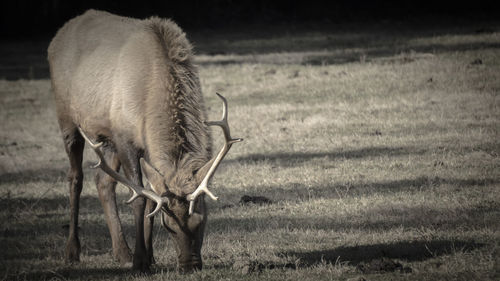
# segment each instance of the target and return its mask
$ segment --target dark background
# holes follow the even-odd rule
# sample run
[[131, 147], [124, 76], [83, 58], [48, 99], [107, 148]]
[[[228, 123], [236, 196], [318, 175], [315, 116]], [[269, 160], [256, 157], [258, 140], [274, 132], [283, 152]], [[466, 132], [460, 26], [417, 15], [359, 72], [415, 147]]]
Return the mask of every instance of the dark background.
[[2, 1], [0, 16], [0, 32], [2, 39], [34, 37], [51, 37], [64, 22], [90, 8], [99, 9], [122, 15], [143, 18], [153, 15], [172, 18], [185, 29], [221, 28], [256, 23], [263, 24], [280, 23], [325, 22], [332, 23], [377, 21], [387, 19], [401, 20], [412, 19], [424, 20], [445, 17], [465, 19], [480, 19], [500, 17], [498, 10], [495, 6], [495, 1], [394, 1], [369, 1], [343, 0], [333, 1], [321, 0], [317, 1], [255, 0], [175, 0], [145, 0], [141, 1], [123, 0], [110, 0], [106, 1], [92, 0], [18, 0], [16, 1]]
[[[91, 8], [103, 10], [120, 15], [141, 18], [146, 18], [154, 15], [171, 18], [179, 24], [195, 47], [196, 54], [248, 53], [278, 51], [294, 51], [295, 45], [255, 46], [248, 48], [228, 49], [231, 45], [227, 43], [241, 40], [271, 38], [285, 34], [298, 37], [313, 31], [329, 34], [333, 32], [363, 34], [368, 37], [395, 33], [403, 39], [413, 34], [431, 33], [435, 35], [444, 32], [492, 32], [499, 30], [500, 14], [493, 1], [478, 0], [472, 1], [407, 1], [321, 0], [297, 1], [275, 0], [144, 0], [140, 1], [124, 0], [17, 0], [0, 2], [0, 79], [16, 80], [21, 79], [49, 79], [49, 72], [46, 56], [47, 46], [60, 27], [68, 20]], [[364, 38], [359, 40], [346, 42], [329, 42], [334, 45], [308, 46], [312, 48], [321, 49], [343, 48], [346, 44], [364, 46]], [[300, 44], [299, 48], [306, 48]]]

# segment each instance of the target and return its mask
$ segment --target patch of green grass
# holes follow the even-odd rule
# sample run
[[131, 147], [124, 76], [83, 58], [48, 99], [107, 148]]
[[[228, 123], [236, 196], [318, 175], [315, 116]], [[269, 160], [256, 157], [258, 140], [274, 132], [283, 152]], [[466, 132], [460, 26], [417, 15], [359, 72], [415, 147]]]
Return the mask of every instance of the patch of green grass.
[[[151, 275], [137, 275], [113, 261], [109, 236], [88, 163], [96, 157], [86, 151], [84, 189], [82, 194], [80, 223], [82, 247], [81, 263], [67, 266], [63, 260], [69, 206], [65, 173], [68, 165], [57, 124], [48, 80], [0, 81], [0, 242], [0, 278], [8, 280], [281, 280], [448, 280], [496, 280], [500, 266], [500, 140], [500, 66], [498, 25], [488, 33], [475, 33], [476, 24], [458, 28], [413, 29], [409, 26], [337, 26], [339, 30], [300, 31], [292, 35], [271, 36], [216, 34], [208, 42], [195, 33], [194, 40], [200, 51], [196, 59], [210, 117], [215, 120], [220, 114], [220, 102], [213, 93], [220, 91], [229, 101], [229, 120], [234, 136], [246, 139], [234, 146], [213, 179], [212, 188], [221, 198], [216, 202], [208, 202], [210, 214], [202, 253], [205, 265], [203, 271], [181, 276], [175, 270], [176, 259], [173, 242], [159, 225], [155, 226], [155, 264]], [[126, 188], [117, 187], [121, 215], [129, 244], [133, 245], [133, 218], [129, 207], [123, 203], [127, 197]], [[268, 197], [274, 203], [262, 205], [242, 205], [238, 203], [242, 195], [258, 195]], [[214, 130], [215, 146], [222, 145], [221, 132]]]

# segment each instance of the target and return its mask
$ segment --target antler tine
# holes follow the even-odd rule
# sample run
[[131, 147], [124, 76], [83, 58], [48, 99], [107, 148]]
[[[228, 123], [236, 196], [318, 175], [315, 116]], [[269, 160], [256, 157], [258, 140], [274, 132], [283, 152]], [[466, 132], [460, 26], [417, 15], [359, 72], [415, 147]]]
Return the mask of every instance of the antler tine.
[[227, 119], [228, 114], [227, 107], [227, 100], [223, 96], [218, 93], [216, 93], [221, 99], [223, 103], [223, 111], [221, 120], [217, 121], [209, 121], [204, 123], [210, 126], [220, 126], [224, 134], [225, 140], [224, 146], [213, 161], [212, 165], [202, 181], [196, 190], [192, 193], [187, 196], [187, 200], [190, 201], [189, 214], [191, 215], [194, 209], [194, 203], [197, 197], [202, 194], [206, 194], [214, 201], [218, 199], [208, 188], [208, 182], [212, 177], [220, 163], [234, 143], [243, 141], [243, 138], [232, 138], [230, 134], [230, 130]]
[[110, 176], [117, 181], [128, 187], [131, 192], [133, 193], [130, 199], [125, 203], [129, 204], [139, 197], [142, 196], [153, 201], [157, 203], [157, 205], [154, 211], [147, 215], [147, 217], [153, 216], [160, 211], [163, 205], [168, 202], [168, 198], [160, 196], [150, 190], [145, 189], [141, 187], [130, 181], [118, 173], [107, 164], [102, 149], [103, 142], [95, 143], [86, 135], [79, 126], [78, 129], [83, 137], [89, 144], [97, 155], [99, 159], [98, 163], [92, 166], [92, 168], [100, 168]]
[[223, 110], [221, 120], [217, 121], [209, 121], [205, 122], [206, 125], [211, 126], [218, 126], [222, 128], [226, 142], [230, 145], [231, 145], [236, 142], [240, 142], [244, 140], [241, 138], [237, 138], [233, 139], [230, 134], [230, 130], [227, 119], [228, 115], [227, 106], [227, 101], [223, 96], [218, 93], [216, 93], [223, 102]]

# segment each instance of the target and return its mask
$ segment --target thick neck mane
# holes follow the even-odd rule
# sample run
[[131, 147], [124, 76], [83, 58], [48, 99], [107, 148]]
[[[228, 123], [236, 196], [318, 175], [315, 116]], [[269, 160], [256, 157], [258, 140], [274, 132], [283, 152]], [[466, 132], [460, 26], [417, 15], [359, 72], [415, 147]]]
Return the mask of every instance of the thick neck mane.
[[206, 118], [203, 99], [196, 69], [192, 63], [192, 47], [182, 31], [174, 22], [154, 17], [144, 21], [155, 40], [154, 55], [154, 68], [151, 78], [146, 104], [147, 109], [143, 134], [146, 142], [146, 153], [153, 165], [163, 173], [175, 166], [177, 170], [183, 168], [198, 169], [211, 158], [211, 143], [208, 128], [203, 122]]

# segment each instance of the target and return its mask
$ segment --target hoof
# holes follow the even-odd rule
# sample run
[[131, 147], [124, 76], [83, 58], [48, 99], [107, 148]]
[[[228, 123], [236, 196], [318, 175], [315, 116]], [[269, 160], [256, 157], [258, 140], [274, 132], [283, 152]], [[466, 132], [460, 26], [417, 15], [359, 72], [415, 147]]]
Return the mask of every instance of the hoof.
[[149, 264], [151, 265], [156, 264], [156, 261], [154, 257], [152, 256], [150, 256], [149, 259]]
[[65, 253], [65, 262], [70, 264], [77, 263], [80, 261], [80, 245], [79, 241], [72, 240], [74, 241], [69, 241], [66, 246]]
[[132, 265], [132, 260], [133, 262], [132, 256], [129, 250], [127, 249], [123, 249], [125, 250], [121, 250], [117, 253], [114, 253], [116, 260], [121, 264], [119, 265], [131, 267]]
[[149, 260], [145, 258], [141, 259], [135, 259], [134, 257], [133, 265], [132, 269], [141, 273], [150, 273], [150, 264]]

